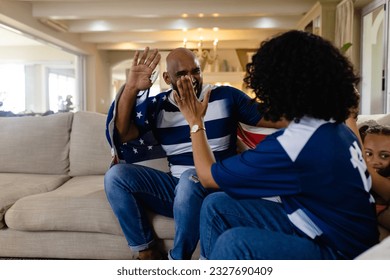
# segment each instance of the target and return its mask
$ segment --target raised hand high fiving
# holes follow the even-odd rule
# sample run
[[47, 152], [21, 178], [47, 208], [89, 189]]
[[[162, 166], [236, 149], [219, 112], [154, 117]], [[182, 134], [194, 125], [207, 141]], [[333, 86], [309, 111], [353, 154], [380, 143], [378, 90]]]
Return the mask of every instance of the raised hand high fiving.
[[134, 56], [132, 65], [128, 75], [127, 84], [128, 87], [136, 90], [137, 91], [146, 90], [152, 86], [152, 80], [151, 78], [161, 58], [161, 56], [157, 49], [150, 51], [147, 46], [142, 53], [136, 51]]

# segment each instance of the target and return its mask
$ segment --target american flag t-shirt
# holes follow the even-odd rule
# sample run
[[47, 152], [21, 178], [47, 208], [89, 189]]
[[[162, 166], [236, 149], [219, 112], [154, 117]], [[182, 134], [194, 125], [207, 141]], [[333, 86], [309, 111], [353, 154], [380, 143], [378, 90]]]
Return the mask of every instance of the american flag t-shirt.
[[[112, 153], [113, 157], [117, 157], [119, 161], [123, 161], [127, 163], [133, 163], [160, 158], [164, 158], [166, 155], [161, 146], [155, 138], [152, 130], [150, 130], [150, 124], [147, 118], [149, 110], [155, 110], [164, 97], [161, 93], [159, 98], [155, 97], [149, 97], [149, 90], [145, 91], [142, 91], [138, 94], [136, 104], [133, 113], [132, 119], [140, 130], [140, 134], [139, 138], [125, 143], [121, 143], [119, 136], [114, 124], [116, 105], [117, 100], [112, 103], [108, 113], [106, 125], [106, 136], [108, 141], [112, 148]], [[117, 99], [123, 91], [124, 87], [122, 87], [119, 92]], [[151, 102], [148, 102], [148, 98], [152, 98]], [[157, 100], [161, 101], [158, 104]]]

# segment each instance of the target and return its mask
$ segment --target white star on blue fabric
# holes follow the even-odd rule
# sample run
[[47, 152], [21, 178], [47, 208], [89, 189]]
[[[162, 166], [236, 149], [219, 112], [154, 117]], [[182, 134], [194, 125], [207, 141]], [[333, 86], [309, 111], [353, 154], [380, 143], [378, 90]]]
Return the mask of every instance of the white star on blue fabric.
[[139, 151], [135, 148], [133, 148], [134, 155], [135, 154], [139, 153], [137, 152]]
[[153, 98], [152, 103], [153, 103], [157, 102], [156, 98]]
[[148, 150], [152, 150], [153, 148], [153, 146], [148, 146]]
[[140, 119], [143, 115], [142, 116], [142, 112], [137, 112], [137, 116], [136, 117]]
[[139, 141], [141, 145], [144, 145], [144, 141], [141, 137], [139, 140]]
[[165, 94], [162, 99], [165, 101], [167, 98]]

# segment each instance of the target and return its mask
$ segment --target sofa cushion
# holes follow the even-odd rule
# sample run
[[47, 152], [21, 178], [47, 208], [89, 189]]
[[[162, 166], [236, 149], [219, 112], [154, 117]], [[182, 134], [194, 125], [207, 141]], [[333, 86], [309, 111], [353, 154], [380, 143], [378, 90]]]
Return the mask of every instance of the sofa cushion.
[[78, 111], [74, 115], [70, 143], [70, 176], [91, 175], [95, 175], [104, 174], [108, 169], [111, 159], [110, 147], [105, 136], [105, 127], [106, 115], [98, 113]]
[[[8, 227], [16, 230], [31, 231], [65, 231], [96, 232], [123, 235], [118, 222], [106, 198], [103, 185], [104, 177], [100, 175], [93, 176], [81, 176], [72, 178], [62, 186], [51, 192], [43, 194], [26, 197], [17, 201], [7, 212], [5, 217]], [[172, 219], [152, 214], [151, 218], [156, 231], [159, 238], [173, 238], [173, 229], [174, 227]]]
[[7, 211], [5, 219], [9, 228], [28, 231], [62, 230], [69, 231], [79, 231], [102, 232], [116, 234], [122, 234], [119, 226], [106, 198], [103, 185], [103, 175], [96, 175], [94, 176], [83, 176], [75, 177], [71, 179], [63, 185], [52, 192], [25, 197], [19, 200]]
[[[54, 231], [37, 232], [19, 231], [7, 228], [0, 231], [0, 255], [7, 258], [12, 257], [20, 258], [45, 259], [72, 259], [74, 260], [85, 259], [89, 260], [94, 259], [108, 259], [112, 260], [125, 259], [135, 259], [138, 254], [130, 250], [127, 245], [125, 238], [117, 235], [85, 232], [76, 232]], [[77, 279], [85, 277], [70, 277]], [[48, 279], [45, 277], [39, 277], [41, 279]], [[4, 261], [0, 261], [3, 265]], [[33, 279], [38, 277], [30, 277]]]
[[70, 132], [73, 114], [71, 113], [60, 113], [51, 115], [34, 117], [30, 116], [22, 117], [4, 117], [0, 118], [0, 125], [1, 129], [0, 138], [0, 172], [9, 173], [29, 173], [52, 174], [67, 174], [69, 167], [69, 144]]
[[70, 178], [66, 175], [51, 175], [29, 174], [0, 173], [0, 228], [4, 227], [4, 216], [7, 210], [19, 199], [23, 197], [35, 194], [47, 192], [52, 191], [65, 182]]
[[357, 124], [359, 128], [364, 125], [380, 124], [381, 125], [390, 125], [390, 114], [374, 114], [370, 115], [359, 115], [358, 117]]
[[390, 258], [390, 236], [381, 241], [379, 244], [376, 245], [364, 252], [360, 255], [355, 258], [358, 260], [389, 260]]
[[390, 125], [390, 114], [387, 114], [383, 116], [379, 118], [378, 118], [377, 122], [379, 123], [377, 124], [384, 125]]

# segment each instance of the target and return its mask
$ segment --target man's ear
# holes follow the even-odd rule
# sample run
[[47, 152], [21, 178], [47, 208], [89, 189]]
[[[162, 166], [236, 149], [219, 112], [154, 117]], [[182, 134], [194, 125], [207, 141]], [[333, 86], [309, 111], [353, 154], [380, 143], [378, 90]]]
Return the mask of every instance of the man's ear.
[[172, 82], [171, 81], [169, 74], [167, 72], [163, 72], [163, 78], [167, 85], [171, 85]]

